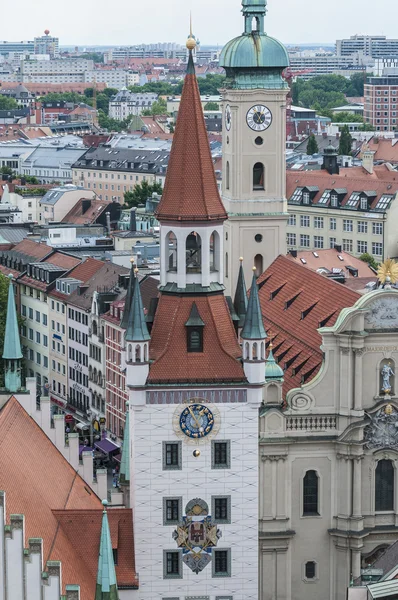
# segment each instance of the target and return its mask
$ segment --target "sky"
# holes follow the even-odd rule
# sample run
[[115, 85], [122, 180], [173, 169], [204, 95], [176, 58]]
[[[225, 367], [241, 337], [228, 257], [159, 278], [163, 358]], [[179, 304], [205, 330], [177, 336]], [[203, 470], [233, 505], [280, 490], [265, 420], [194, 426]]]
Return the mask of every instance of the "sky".
[[[33, 11], [31, 0], [18, 0], [18, 13], [16, 19], [15, 6], [11, 0], [4, 0], [2, 8], [2, 40], [17, 41], [32, 39], [48, 28], [54, 36], [60, 37], [60, 45], [123, 45], [158, 42], [171, 42], [184, 43], [189, 29], [189, 11], [192, 11], [194, 33], [204, 45], [222, 45], [243, 31], [240, 0], [117, 0], [114, 5], [108, 0], [68, 0], [61, 4], [53, 0], [39, 0]], [[268, 11], [265, 28], [268, 34], [285, 43], [333, 43], [338, 39], [358, 33], [381, 34], [394, 38], [398, 37], [397, 27], [398, 3], [394, 0], [334, 0], [330, 2], [323, 0], [268, 0]]]

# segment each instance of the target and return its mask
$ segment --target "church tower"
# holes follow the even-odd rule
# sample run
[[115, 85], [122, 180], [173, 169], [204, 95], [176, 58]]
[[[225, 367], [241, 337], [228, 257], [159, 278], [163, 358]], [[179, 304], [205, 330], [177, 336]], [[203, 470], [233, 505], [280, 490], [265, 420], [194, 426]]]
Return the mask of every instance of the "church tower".
[[281, 253], [286, 253], [286, 234], [287, 206], [285, 194], [285, 181], [286, 99], [288, 87], [281, 74], [289, 63], [287, 52], [282, 43], [264, 33], [264, 25], [267, 0], [242, 0], [242, 10], [244, 21], [244, 33], [227, 43], [220, 56], [220, 65], [226, 69], [226, 88], [223, 93], [223, 170], [222, 199], [228, 213], [228, 220], [225, 224], [225, 282], [227, 293], [232, 294], [236, 286], [236, 275], [234, 267], [238, 262], [240, 256], [244, 257], [243, 269], [247, 280], [251, 277], [251, 266], [256, 265], [258, 276]]

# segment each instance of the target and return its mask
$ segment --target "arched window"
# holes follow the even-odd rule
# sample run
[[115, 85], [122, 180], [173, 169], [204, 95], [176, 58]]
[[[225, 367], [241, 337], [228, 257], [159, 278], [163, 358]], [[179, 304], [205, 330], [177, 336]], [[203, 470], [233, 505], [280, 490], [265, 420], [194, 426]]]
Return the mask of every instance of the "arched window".
[[258, 347], [256, 342], [253, 343], [252, 354], [252, 358], [253, 360], [257, 360], [258, 358]]
[[94, 368], [93, 373], [93, 380], [96, 384], [97, 382], [97, 372], [96, 368]]
[[305, 473], [303, 484], [303, 515], [306, 516], [315, 515], [319, 515], [319, 497], [318, 499], [319, 491], [319, 479], [316, 470], [310, 470]]
[[171, 230], [166, 236], [166, 257], [168, 267], [166, 268], [170, 272], [177, 272], [177, 240], [175, 235]]
[[188, 352], [203, 352], [203, 328], [188, 328], [188, 340], [187, 348]]
[[103, 384], [102, 379], [102, 375], [101, 371], [98, 371], [98, 377], [97, 381], [100, 386], [104, 385]]
[[97, 325], [96, 321], [93, 321], [92, 324], [92, 331], [93, 335], [97, 335]]
[[265, 358], [265, 346], [264, 342], [261, 342], [261, 359], [264, 360]]
[[186, 269], [187, 273], [201, 273], [202, 256], [201, 245], [201, 238], [199, 234], [193, 231], [187, 236], [186, 243]]
[[131, 362], [132, 360], [132, 346], [133, 345], [129, 344], [128, 349], [128, 361]]
[[375, 511], [390, 511], [394, 509], [394, 468], [391, 460], [384, 459], [379, 461], [376, 468], [375, 485]]
[[305, 565], [305, 578], [308, 580], [315, 579], [316, 577], [316, 563], [313, 561], [307, 561]]
[[226, 166], [226, 189], [229, 190], [230, 188], [230, 166], [229, 161], [227, 161]]
[[259, 21], [258, 17], [253, 17], [252, 20], [252, 32], [258, 32], [259, 30]]
[[214, 231], [210, 237], [210, 271], [215, 272], [219, 271], [220, 247], [220, 238], [218, 232]]
[[249, 360], [250, 358], [250, 346], [248, 342], [246, 342], [245, 345], [245, 359]]
[[148, 355], [148, 348], [146, 343], [144, 346], [144, 362], [147, 362], [148, 360], [147, 353]]
[[257, 254], [254, 259], [254, 264], [256, 268], [256, 276], [259, 277], [263, 272], [263, 257], [261, 254]]
[[89, 372], [89, 380], [92, 380], [92, 366], [90, 365], [88, 370]]
[[264, 190], [264, 165], [261, 163], [256, 163], [253, 168], [253, 190]]
[[141, 349], [139, 345], [137, 345], [135, 349], [135, 362], [141, 362]]

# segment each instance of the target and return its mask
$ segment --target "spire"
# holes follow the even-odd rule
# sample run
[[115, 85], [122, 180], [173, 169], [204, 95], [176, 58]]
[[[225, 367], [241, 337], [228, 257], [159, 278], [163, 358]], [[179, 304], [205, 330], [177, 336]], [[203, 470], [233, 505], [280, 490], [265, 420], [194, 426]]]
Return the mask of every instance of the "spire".
[[239, 319], [238, 327], [243, 327], [247, 311], [248, 301], [247, 296], [247, 292], [244, 275], [242, 263], [243, 263], [243, 258], [240, 258], [240, 265], [238, 279], [235, 293], [234, 302], [234, 307]]
[[132, 301], [129, 310], [127, 327], [125, 341], [141, 342], [150, 340], [150, 337], [145, 319], [140, 287], [137, 275], [139, 269], [136, 269], [135, 272], [133, 294]]
[[8, 301], [7, 310], [4, 344], [2, 359], [21, 359], [22, 357], [18, 322], [15, 303], [14, 290], [12, 282], [13, 276], [9, 275]]
[[255, 340], [266, 339], [267, 336], [264, 327], [258, 293], [258, 288], [256, 278], [256, 268], [253, 266], [253, 277], [251, 289], [244, 326], [241, 334], [241, 338], [251, 340], [249, 339]]
[[130, 484], [130, 440], [129, 417], [129, 402], [126, 402], [126, 416], [125, 423], [123, 444], [121, 461], [120, 472], [120, 484], [125, 485]]
[[194, 37], [191, 33], [186, 43], [189, 53], [188, 62], [176, 125], [163, 194], [156, 215], [159, 221], [222, 221], [226, 219], [227, 215], [219, 194], [207, 134], [193, 59], [192, 52], [196, 45]]
[[122, 319], [120, 325], [122, 328], [127, 329], [129, 310], [129, 308], [131, 305], [133, 294], [134, 278], [135, 280], [134, 273], [134, 260], [132, 257], [131, 262], [130, 276], [126, 295], [125, 300], [125, 304]]
[[270, 343], [269, 348], [269, 352], [268, 356], [266, 360], [265, 371], [265, 378], [267, 382], [272, 381], [278, 381], [283, 382], [284, 373], [281, 367], [277, 364], [273, 355], [272, 347], [272, 343]]
[[111, 539], [106, 508], [108, 503], [105, 499], [102, 503], [104, 507], [102, 521], [98, 566], [95, 600], [118, 600], [118, 596], [116, 575], [113, 554]]

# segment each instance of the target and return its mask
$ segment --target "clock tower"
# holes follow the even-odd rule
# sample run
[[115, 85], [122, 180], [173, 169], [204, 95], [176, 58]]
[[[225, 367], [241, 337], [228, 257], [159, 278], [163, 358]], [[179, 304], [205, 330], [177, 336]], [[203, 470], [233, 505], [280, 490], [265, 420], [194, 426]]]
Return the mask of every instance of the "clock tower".
[[243, 0], [244, 31], [242, 35], [228, 42], [220, 55], [220, 65], [226, 69], [226, 88], [223, 93], [223, 171], [222, 198], [228, 214], [228, 220], [225, 224], [224, 264], [227, 293], [233, 294], [236, 284], [238, 258], [243, 256], [243, 268], [247, 279], [254, 263], [259, 274], [273, 261], [278, 254], [286, 252], [286, 235], [287, 207], [285, 195], [285, 181], [286, 99], [288, 87], [281, 74], [289, 63], [287, 51], [281, 43], [264, 32], [264, 24], [267, 0]]

